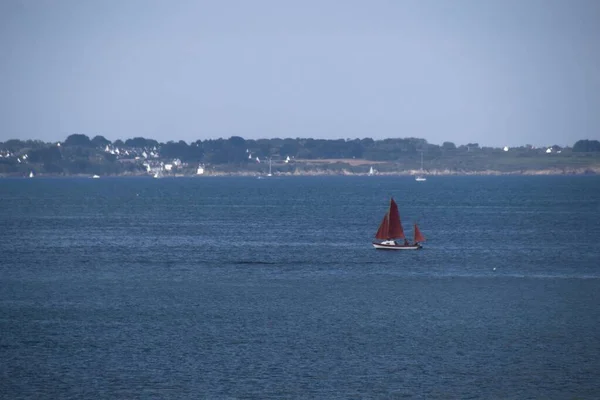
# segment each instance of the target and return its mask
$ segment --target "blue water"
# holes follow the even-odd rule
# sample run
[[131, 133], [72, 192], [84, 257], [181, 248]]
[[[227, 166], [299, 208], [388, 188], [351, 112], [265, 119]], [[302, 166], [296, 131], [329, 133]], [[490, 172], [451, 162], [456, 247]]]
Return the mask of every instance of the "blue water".
[[[253, 398], [258, 399], [310, 398], [485, 399], [600, 399], [600, 176], [537, 177], [431, 177], [421, 184], [407, 177], [337, 177], [149, 179], [142, 178], [84, 179], [0, 179], [0, 398], [15, 399]], [[397, 200], [406, 232], [416, 220], [428, 239], [422, 252], [374, 251], [370, 243], [392, 196]]]

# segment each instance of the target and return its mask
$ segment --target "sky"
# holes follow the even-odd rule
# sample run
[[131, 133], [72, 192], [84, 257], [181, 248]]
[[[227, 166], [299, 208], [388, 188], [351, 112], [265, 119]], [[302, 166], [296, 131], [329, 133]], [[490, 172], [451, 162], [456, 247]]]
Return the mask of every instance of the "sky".
[[600, 139], [600, 0], [249, 0], [1, 0], [0, 5], [0, 141], [11, 139], [63, 140], [70, 134], [102, 135], [110, 140], [144, 137], [161, 141], [180, 140], [191, 141], [239, 136], [247, 139], [292, 137], [334, 139], [418, 137], [439, 145], [448, 140], [458, 145], [475, 142], [488, 146], [549, 145], [571, 145], [579, 139]]

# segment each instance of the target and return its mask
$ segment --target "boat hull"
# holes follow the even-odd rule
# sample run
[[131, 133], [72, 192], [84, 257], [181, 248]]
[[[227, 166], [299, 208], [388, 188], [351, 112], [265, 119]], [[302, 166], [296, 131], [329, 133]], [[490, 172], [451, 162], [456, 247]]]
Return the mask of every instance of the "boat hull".
[[398, 245], [381, 243], [374, 243], [376, 242], [372, 243], [375, 249], [386, 250], [417, 250], [422, 249], [422, 245], [406, 245], [402, 244]]

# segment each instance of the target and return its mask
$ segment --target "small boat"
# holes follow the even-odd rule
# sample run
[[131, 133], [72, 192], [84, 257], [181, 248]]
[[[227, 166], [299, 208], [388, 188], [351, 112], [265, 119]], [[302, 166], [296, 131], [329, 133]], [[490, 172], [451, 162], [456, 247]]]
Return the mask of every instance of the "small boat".
[[420, 174], [415, 177], [415, 180], [419, 182], [424, 181], [426, 181], [426, 177], [424, 176], [423, 169], [423, 152], [421, 152], [421, 165]]
[[375, 173], [375, 172], [372, 166], [371, 166], [369, 171], [368, 174], [369, 176], [373, 176]]
[[95, 174], [91, 177], [94, 179], [99, 179], [100, 177], [100, 176]]
[[270, 177], [272, 176], [272, 166], [271, 168], [272, 162], [270, 157], [269, 160], [269, 172], [267, 176]]
[[29, 178], [34, 178], [35, 175], [34, 175], [33, 171], [30, 171], [29, 176]]
[[[420, 231], [416, 223], [414, 225], [414, 240], [411, 245], [406, 238], [403, 230], [397, 205], [393, 198], [391, 198], [389, 210], [385, 215], [381, 223], [375, 236], [380, 242], [372, 242], [373, 246], [377, 249], [392, 250], [418, 250], [422, 248], [421, 242], [426, 240]], [[396, 239], [403, 239], [403, 243], [400, 244], [396, 242]]]

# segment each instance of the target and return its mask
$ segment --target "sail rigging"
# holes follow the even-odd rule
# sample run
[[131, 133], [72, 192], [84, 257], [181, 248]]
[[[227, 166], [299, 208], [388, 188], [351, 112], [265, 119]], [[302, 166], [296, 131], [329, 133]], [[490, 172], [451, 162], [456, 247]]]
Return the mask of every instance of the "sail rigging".
[[380, 225], [376, 234], [376, 239], [385, 240], [389, 239], [388, 231], [389, 233], [389, 213], [386, 213]]
[[415, 243], [422, 242], [426, 241], [426, 239], [422, 233], [420, 231], [416, 223], [414, 225], [414, 241]]
[[376, 238], [381, 240], [385, 240], [399, 238], [404, 239], [405, 235], [402, 227], [399, 213], [397, 204], [392, 197], [390, 202], [390, 206], [389, 211], [385, 215], [382, 221], [376, 234]]

